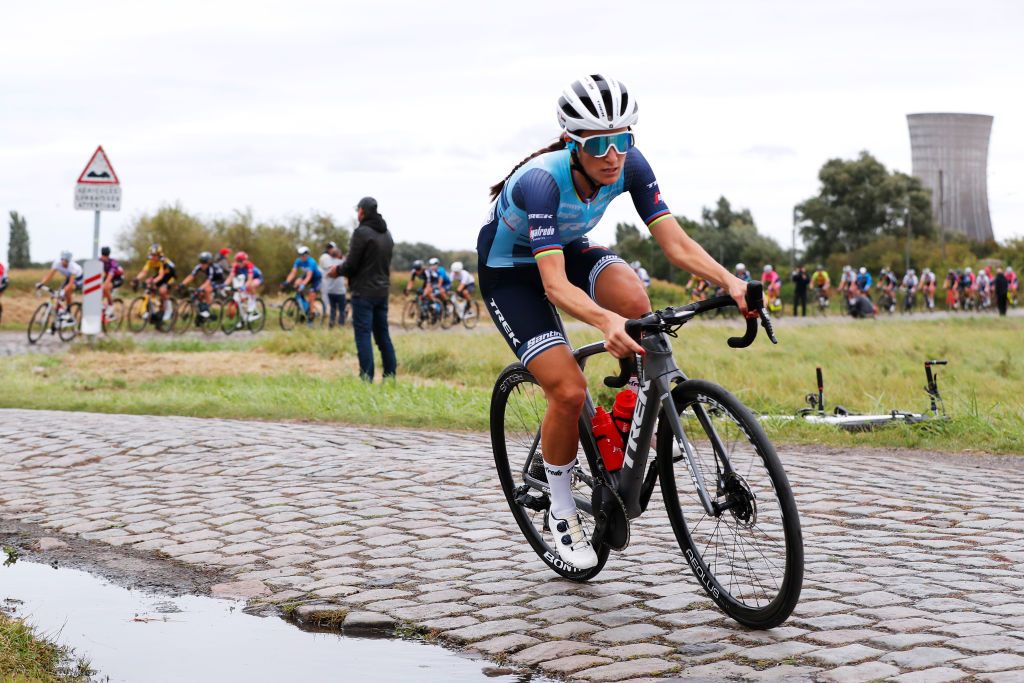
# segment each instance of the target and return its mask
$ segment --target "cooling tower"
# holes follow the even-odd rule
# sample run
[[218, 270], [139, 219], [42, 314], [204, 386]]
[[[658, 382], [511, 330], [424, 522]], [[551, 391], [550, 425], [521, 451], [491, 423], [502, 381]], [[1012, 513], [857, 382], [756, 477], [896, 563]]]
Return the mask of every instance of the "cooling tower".
[[937, 227], [944, 226], [944, 230], [963, 234], [972, 239], [981, 241], [994, 239], [987, 199], [987, 157], [993, 116], [984, 115], [947, 113], [924, 113], [907, 115], [911, 140], [913, 175], [932, 191], [933, 216]]

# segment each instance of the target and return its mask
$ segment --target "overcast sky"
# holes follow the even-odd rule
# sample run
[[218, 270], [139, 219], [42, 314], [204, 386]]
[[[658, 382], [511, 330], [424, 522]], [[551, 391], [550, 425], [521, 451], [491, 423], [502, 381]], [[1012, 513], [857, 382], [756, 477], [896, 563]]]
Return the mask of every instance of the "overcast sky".
[[[742, 2], [502, 2], [444, 1], [126, 2], [4, 3], [0, 61], [0, 256], [6, 260], [8, 210], [27, 216], [34, 260], [52, 259], [64, 247], [83, 257], [91, 253], [92, 213], [73, 209], [73, 184], [98, 143], [104, 146], [123, 184], [122, 212], [103, 214], [102, 242], [110, 243], [131, 218], [173, 201], [207, 218], [250, 207], [258, 219], [285, 218], [318, 210], [348, 221], [360, 196], [374, 195], [398, 240], [427, 241], [445, 248], [472, 247], [488, 204], [487, 187], [504, 176], [516, 162], [557, 135], [554, 106], [562, 87], [584, 73], [604, 72], [626, 82], [641, 106], [637, 137], [672, 211], [693, 217], [723, 194], [737, 206], [750, 208], [760, 229], [789, 245], [792, 206], [817, 191], [816, 172], [825, 160], [869, 150], [891, 169], [912, 170], [906, 113], [947, 111], [994, 114], [989, 165], [989, 205], [997, 240], [1024, 234], [1024, 98], [1022, 85], [1024, 4], [1016, 1]], [[639, 222], [628, 198], [618, 199], [594, 235], [610, 241], [616, 220]]]

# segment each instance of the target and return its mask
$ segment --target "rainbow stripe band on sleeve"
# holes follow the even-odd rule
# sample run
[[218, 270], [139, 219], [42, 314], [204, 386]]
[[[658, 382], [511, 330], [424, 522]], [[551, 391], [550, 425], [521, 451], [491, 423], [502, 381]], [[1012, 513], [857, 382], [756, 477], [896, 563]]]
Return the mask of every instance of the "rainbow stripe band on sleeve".
[[650, 228], [656, 223], [672, 215], [668, 209], [657, 213], [648, 218], [645, 222], [648, 228]]
[[551, 245], [539, 248], [538, 250], [534, 251], [534, 255], [535, 259], [539, 259], [545, 256], [562, 253], [563, 249], [562, 245], [559, 245]]

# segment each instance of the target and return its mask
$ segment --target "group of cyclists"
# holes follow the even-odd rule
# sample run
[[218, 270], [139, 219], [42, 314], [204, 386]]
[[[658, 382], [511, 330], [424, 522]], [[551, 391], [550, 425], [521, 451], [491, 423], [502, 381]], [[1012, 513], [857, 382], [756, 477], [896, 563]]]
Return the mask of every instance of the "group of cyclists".
[[439, 316], [449, 299], [454, 303], [454, 312], [456, 320], [460, 320], [464, 317], [475, 315], [475, 310], [468, 305], [476, 288], [476, 277], [465, 268], [462, 261], [456, 261], [451, 264], [450, 272], [446, 270], [437, 257], [432, 257], [425, 263], [418, 259], [413, 262], [405, 292], [407, 294], [415, 292], [417, 299], [426, 303], [431, 315]]
[[[913, 311], [920, 296], [924, 310], [931, 311], [936, 310], [936, 294], [939, 284], [936, 274], [929, 268], [923, 268], [920, 274], [912, 267], [901, 277], [891, 269], [884, 267], [880, 270], [877, 281], [866, 267], [854, 268], [847, 264], [842, 270], [836, 287], [846, 303], [845, 312], [858, 317], [870, 317], [880, 311], [892, 313], [899, 307], [905, 312]], [[986, 266], [975, 273], [970, 266], [963, 269], [949, 269], [943, 285], [946, 292], [946, 307], [950, 310], [986, 310], [992, 307], [995, 296], [995, 277], [990, 266]], [[809, 278], [809, 285], [821, 310], [827, 310], [833, 291], [833, 280], [824, 265], [819, 264]], [[775, 310], [781, 310], [782, 276], [769, 264], [763, 267], [761, 278], [767, 303]], [[693, 275], [686, 286], [692, 301], [702, 300], [719, 293], [718, 288], [711, 287], [706, 279]], [[1013, 268], [1008, 266], [1005, 271], [1010, 301], [1015, 303], [1020, 281]], [[745, 282], [751, 281], [752, 277], [745, 264], [736, 263], [733, 274]]]

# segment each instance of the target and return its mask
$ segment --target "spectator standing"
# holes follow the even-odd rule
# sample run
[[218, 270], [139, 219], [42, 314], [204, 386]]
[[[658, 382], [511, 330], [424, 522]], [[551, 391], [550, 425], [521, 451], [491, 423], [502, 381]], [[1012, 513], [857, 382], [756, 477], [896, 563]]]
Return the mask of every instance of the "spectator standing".
[[351, 237], [349, 254], [339, 269], [340, 274], [348, 278], [353, 317], [353, 326], [362, 379], [372, 382], [374, 373], [374, 360], [370, 334], [380, 351], [384, 378], [395, 378], [397, 363], [394, 348], [388, 331], [388, 300], [390, 284], [390, 265], [394, 244], [393, 239], [382, 216], [378, 212], [377, 201], [371, 197], [364, 197], [357, 205], [358, 226]]
[[790, 276], [795, 285], [794, 296], [793, 315], [797, 316], [798, 306], [802, 309], [801, 316], [806, 317], [807, 301], [807, 293], [810, 281], [810, 277], [806, 271], [806, 267], [802, 265]]
[[333, 328], [336, 323], [340, 326], [344, 326], [346, 319], [345, 309], [346, 305], [346, 288], [344, 280], [337, 267], [344, 263], [343, 255], [335, 242], [327, 242], [324, 253], [319, 257], [319, 266], [324, 275], [324, 291], [329, 312], [329, 327]]
[[994, 281], [994, 286], [998, 310], [1000, 316], [1005, 316], [1007, 312], [1009, 282], [1002, 267], [998, 267]]

